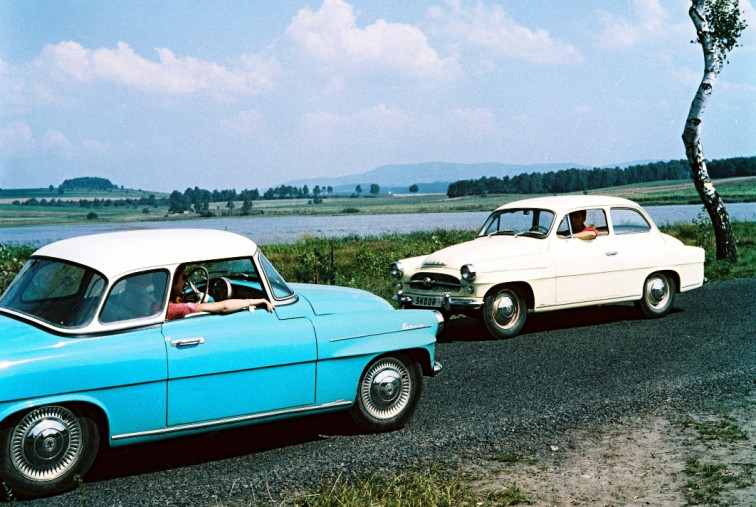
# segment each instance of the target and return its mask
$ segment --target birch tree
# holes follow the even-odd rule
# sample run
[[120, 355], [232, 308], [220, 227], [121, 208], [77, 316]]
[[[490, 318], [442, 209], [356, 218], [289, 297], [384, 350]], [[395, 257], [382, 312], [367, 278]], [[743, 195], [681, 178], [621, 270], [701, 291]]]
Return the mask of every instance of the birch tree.
[[747, 25], [742, 18], [738, 0], [691, 0], [689, 15], [696, 29], [697, 39], [693, 42], [702, 45], [704, 60], [704, 74], [690, 108], [682, 137], [695, 187], [710, 217], [715, 233], [717, 251], [716, 255], [719, 260], [737, 261], [737, 250], [728, 212], [723, 202], [709, 177], [703, 153], [701, 139], [701, 129], [702, 117], [717, 78], [727, 60], [727, 54], [738, 45], [737, 40]]

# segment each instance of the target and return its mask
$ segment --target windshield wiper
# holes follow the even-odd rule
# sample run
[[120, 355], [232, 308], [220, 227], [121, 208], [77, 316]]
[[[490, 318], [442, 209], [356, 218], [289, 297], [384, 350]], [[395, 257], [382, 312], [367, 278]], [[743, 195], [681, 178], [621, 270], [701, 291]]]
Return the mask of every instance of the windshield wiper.
[[500, 235], [506, 234], [510, 235], [514, 234], [514, 230], [510, 229], [504, 229], [500, 230], [494, 231], [488, 234], [487, 237], [490, 237], [496, 235]]

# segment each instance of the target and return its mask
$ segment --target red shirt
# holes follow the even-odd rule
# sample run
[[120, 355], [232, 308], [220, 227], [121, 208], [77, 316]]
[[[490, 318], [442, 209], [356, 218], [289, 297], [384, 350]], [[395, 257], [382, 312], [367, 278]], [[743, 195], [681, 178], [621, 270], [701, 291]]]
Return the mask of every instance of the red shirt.
[[166, 319], [169, 320], [173, 320], [182, 318], [189, 314], [194, 313], [197, 308], [197, 303], [170, 303], [169, 301]]
[[591, 231], [595, 233], [595, 237], [599, 237], [599, 233], [597, 229], [593, 227], [589, 226], [587, 226], [583, 229], [584, 230], [579, 232], [587, 231]]

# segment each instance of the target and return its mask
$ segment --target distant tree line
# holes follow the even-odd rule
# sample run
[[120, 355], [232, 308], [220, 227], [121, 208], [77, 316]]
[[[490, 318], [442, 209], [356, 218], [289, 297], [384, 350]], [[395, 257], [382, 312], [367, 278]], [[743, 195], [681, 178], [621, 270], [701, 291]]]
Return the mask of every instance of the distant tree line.
[[[615, 186], [656, 181], [688, 179], [690, 175], [687, 160], [675, 160], [667, 162], [656, 162], [647, 164], [630, 166], [624, 169], [618, 168], [570, 169], [540, 173], [524, 173], [511, 177], [483, 177], [478, 179], [462, 180], [451, 183], [446, 193], [450, 198], [473, 195], [498, 194], [554, 194], [590, 190]], [[756, 175], [756, 157], [738, 157], [707, 162], [711, 178], [720, 178]]]
[[322, 198], [324, 194], [332, 194], [334, 190], [332, 186], [324, 186], [316, 185], [311, 192], [307, 184], [300, 187], [296, 187], [289, 185], [279, 185], [281, 186], [269, 188], [263, 195], [263, 199], [268, 200], [304, 198], [312, 198], [314, 202], [321, 202]]
[[59, 192], [63, 193], [67, 190], [81, 189], [96, 190], [111, 190], [119, 188], [107, 179], [98, 177], [78, 177], [80, 178], [66, 179], [59, 187]]
[[217, 212], [211, 209], [211, 203], [223, 202], [228, 210], [232, 210], [237, 206], [233, 203], [240, 200], [243, 201], [242, 214], [249, 214], [252, 207], [252, 201], [260, 199], [260, 195], [257, 189], [238, 192], [233, 189], [211, 191], [196, 187], [192, 188], [187, 188], [183, 193], [175, 189], [169, 196], [169, 213], [182, 213], [192, 211], [203, 216], [215, 216]]
[[13, 201], [12, 205], [40, 206], [61, 207], [78, 207], [87, 209], [94, 208], [98, 209], [112, 207], [154, 207], [167, 204], [167, 199], [158, 199], [152, 194], [148, 197], [116, 199], [81, 199], [77, 200], [49, 199], [44, 199], [31, 198], [24, 201], [17, 200]]

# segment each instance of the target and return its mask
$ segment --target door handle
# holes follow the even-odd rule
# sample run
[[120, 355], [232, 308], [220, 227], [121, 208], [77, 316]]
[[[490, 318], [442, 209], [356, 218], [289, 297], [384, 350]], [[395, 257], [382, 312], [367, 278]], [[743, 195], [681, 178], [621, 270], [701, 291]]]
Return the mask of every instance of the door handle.
[[614, 256], [618, 254], [618, 252], [616, 251], [606, 251], [605, 254], [607, 256]]
[[196, 346], [204, 343], [205, 340], [204, 337], [192, 337], [194, 338], [177, 339], [171, 341], [171, 345], [175, 347], [183, 347]]

